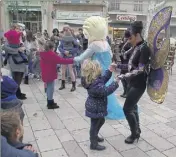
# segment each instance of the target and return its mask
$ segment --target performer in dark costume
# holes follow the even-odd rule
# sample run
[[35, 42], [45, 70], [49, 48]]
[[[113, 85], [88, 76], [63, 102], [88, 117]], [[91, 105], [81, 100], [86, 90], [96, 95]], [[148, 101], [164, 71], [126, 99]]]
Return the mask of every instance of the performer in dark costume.
[[[131, 134], [125, 141], [126, 143], [131, 144], [137, 139], [138, 140], [140, 138], [141, 130], [139, 126], [139, 120], [138, 109], [137, 104], [143, 94], [145, 90], [147, 84], [147, 92], [149, 96], [152, 101], [159, 104], [163, 103], [166, 96], [168, 87], [169, 77], [168, 73], [164, 65], [166, 61], [170, 48], [169, 39], [170, 41], [170, 24], [172, 12], [172, 7], [170, 6], [162, 9], [154, 16], [150, 24], [148, 32], [148, 45], [143, 39], [141, 35], [142, 29], [143, 29], [142, 22], [136, 21], [132, 23], [130, 33], [131, 31], [131, 35], [129, 38], [130, 43], [134, 46], [134, 50], [130, 58], [128, 65], [128, 69], [129, 73], [118, 77], [125, 78], [130, 80], [130, 87], [124, 106], [124, 112], [127, 120], [129, 124], [131, 130]], [[165, 32], [166, 37], [159, 46], [157, 45], [160, 33]], [[125, 65], [118, 65], [118, 68], [125, 68]]]
[[[130, 87], [125, 101], [123, 110], [129, 125], [130, 126], [131, 134], [125, 141], [125, 143], [131, 144], [132, 143], [137, 139], [137, 141], [140, 137], [141, 130], [139, 126], [139, 123], [138, 108], [137, 104], [140, 99], [145, 91], [146, 87], [147, 77], [147, 75], [144, 70], [145, 66], [149, 63], [150, 54], [150, 50], [143, 38], [141, 34], [143, 29], [143, 25], [141, 21], [135, 21], [135, 22], [131, 24], [130, 32], [130, 36], [128, 40], [132, 45], [134, 48], [134, 50], [130, 58], [128, 65], [128, 69], [129, 73], [124, 74], [126, 75], [120, 75], [124, 78], [122, 79], [127, 79], [130, 83]], [[117, 66], [121, 69], [125, 68], [125, 64], [122, 64]]]
[[[131, 44], [128, 40], [129, 36], [130, 38], [130, 33], [128, 29], [127, 31], [125, 31], [123, 42], [123, 43], [119, 45], [120, 55], [121, 63], [124, 64], [128, 64], [128, 62], [130, 58], [132, 51], [133, 53], [133, 48]], [[125, 78], [121, 80], [121, 81], [123, 85], [124, 91], [122, 95], [120, 96], [126, 98], [129, 87], [128, 89], [128, 82]], [[122, 69], [121, 72], [121, 74], [125, 74], [129, 71], [126, 69]]]

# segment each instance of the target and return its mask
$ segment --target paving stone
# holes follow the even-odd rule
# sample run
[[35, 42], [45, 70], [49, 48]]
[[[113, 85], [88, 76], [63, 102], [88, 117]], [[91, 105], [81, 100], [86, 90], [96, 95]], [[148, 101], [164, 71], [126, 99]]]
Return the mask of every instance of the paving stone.
[[[120, 124], [115, 124], [110, 126], [114, 127], [113, 128], [118, 130], [120, 128], [124, 128], [124, 125]], [[108, 122], [108, 124], [109, 124], [109, 123]]]
[[125, 141], [125, 137], [121, 135], [116, 136], [107, 138], [107, 140], [116, 150], [120, 152], [131, 149], [137, 147], [135, 145], [131, 145], [125, 144], [124, 139]]
[[129, 129], [124, 126], [122, 127], [117, 129], [117, 131], [123, 135], [123, 136], [128, 137], [131, 133]]
[[151, 131], [146, 131], [145, 134], [142, 134], [142, 138], [154, 147], [160, 151], [164, 151], [170, 149], [174, 147], [175, 146], [166, 140], [160, 137]]
[[68, 156], [64, 149], [56, 149], [58, 150], [47, 151], [49, 152], [44, 152], [42, 153], [42, 157], [68, 157]]
[[44, 114], [43, 111], [32, 110], [28, 111], [25, 109], [27, 113], [27, 115], [29, 119], [34, 118], [42, 118], [46, 116]]
[[176, 121], [176, 117], [173, 117], [168, 119], [171, 123], [172, 122]]
[[56, 135], [52, 135], [54, 136], [50, 136], [43, 138], [42, 138], [38, 140], [37, 141], [38, 147], [39, 145], [40, 152], [43, 152], [57, 149], [62, 148], [62, 146]]
[[169, 150], [162, 152], [168, 157], [175, 157], [176, 155], [176, 148], [172, 148], [174, 149], [169, 149]]
[[89, 128], [90, 127], [86, 121], [82, 118], [75, 118], [73, 119], [68, 119], [63, 121], [64, 124], [69, 131], [79, 130], [82, 129]]
[[86, 155], [80, 147], [75, 141], [67, 141], [69, 142], [64, 142], [62, 143], [64, 148], [67, 153], [69, 157], [88, 157]]
[[88, 141], [84, 142], [79, 143], [80, 146], [85, 153], [87, 157], [122, 157], [119, 152], [118, 152], [109, 144], [105, 141], [102, 145], [106, 146], [106, 149], [103, 151], [94, 151], [90, 150], [90, 142]]
[[30, 123], [33, 131], [38, 131], [48, 129], [52, 128], [51, 127], [48, 121], [44, 119], [45, 120], [40, 119], [40, 120], [31, 121]]
[[176, 121], [173, 121], [166, 124], [172, 128], [176, 129]]
[[140, 123], [145, 126], [147, 125], [154, 124], [158, 123], [159, 121], [156, 119], [152, 117], [145, 114], [142, 114], [141, 112], [140, 117]]
[[162, 117], [158, 115], [154, 115], [153, 117], [163, 123], [168, 123], [170, 121], [166, 118]]
[[100, 134], [104, 137], [110, 137], [114, 136], [119, 135], [119, 132], [113, 128], [113, 127], [108, 124], [105, 123], [100, 130]]
[[107, 118], [106, 123], [112, 126], [115, 125], [119, 125], [121, 123], [117, 120], [108, 120]]
[[146, 153], [150, 156], [148, 157], [166, 157], [166, 156], [157, 150], [152, 150]]
[[70, 133], [69, 133], [67, 129], [63, 129], [59, 130], [55, 130], [55, 132], [57, 136], [61, 142], [73, 141], [74, 140]]
[[55, 132], [51, 129], [49, 129], [47, 130], [35, 131], [34, 133], [35, 137], [37, 140], [40, 139], [50, 136], [56, 135], [55, 134]]
[[[24, 101], [24, 104], [25, 110], [30, 112], [31, 111], [41, 111], [41, 108], [39, 104], [38, 103], [34, 103], [30, 102], [30, 104], [26, 104]], [[27, 100], [28, 100], [28, 99], [27, 98]]]
[[54, 130], [64, 129], [65, 127], [63, 123], [61, 121], [56, 113], [56, 111], [52, 110], [44, 110], [44, 113], [48, 120], [51, 126]]
[[167, 140], [176, 146], [176, 136], [173, 136], [167, 139]]
[[143, 151], [146, 152], [154, 149], [154, 147], [150, 145], [150, 144], [145, 141], [141, 140], [139, 140], [139, 142], [135, 145]]
[[164, 138], [168, 138], [173, 136], [176, 135], [176, 130], [174, 130], [174, 129], [169, 127], [166, 125], [162, 123], [160, 123], [156, 124], [148, 125], [147, 128], [148, 128], [160, 136]]
[[23, 141], [28, 142], [35, 141], [35, 138], [31, 128], [31, 126], [26, 126], [28, 127], [23, 127], [24, 129]]
[[89, 139], [89, 130], [91, 129], [81, 129], [83, 130], [78, 130], [71, 132], [71, 134], [77, 142], [82, 142], [90, 140]]
[[57, 115], [58, 115], [61, 120], [72, 119], [76, 118], [81, 117], [76, 111], [75, 109], [71, 108], [66, 108], [68, 109], [65, 108], [63, 109], [56, 110]]
[[[75, 103], [77, 104], [73, 104], [72, 106], [76, 111], [80, 112], [81, 111], [85, 111], [85, 107], [84, 103]], [[80, 101], [83, 102], [85, 101]]]
[[138, 148], [134, 148], [123, 152], [120, 153], [125, 157], [148, 157], [148, 155], [146, 154]]
[[[165, 118], [171, 118], [176, 116], [176, 112], [175, 114], [172, 110], [166, 110], [161, 108], [157, 108], [152, 111], [159, 115]], [[167, 112], [166, 113], [166, 111], [167, 111]]]

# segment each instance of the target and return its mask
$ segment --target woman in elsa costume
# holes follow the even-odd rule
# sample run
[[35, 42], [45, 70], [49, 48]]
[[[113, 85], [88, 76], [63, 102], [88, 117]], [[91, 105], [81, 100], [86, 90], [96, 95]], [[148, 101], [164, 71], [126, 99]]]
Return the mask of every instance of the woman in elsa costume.
[[[86, 59], [90, 58], [93, 60], [98, 60], [101, 65], [103, 74], [108, 69], [112, 62], [112, 53], [111, 48], [106, 40], [106, 39], [108, 32], [108, 28], [106, 19], [98, 16], [92, 16], [85, 21], [83, 27], [83, 31], [86, 38], [88, 39], [89, 45], [87, 49], [84, 53], [79, 56], [74, 58], [74, 61], [77, 62], [81, 62], [85, 60]], [[122, 119], [125, 117], [123, 111], [123, 110], [117, 99], [116, 95], [114, 93], [109, 96], [108, 97], [108, 114], [107, 118], [115, 120]], [[114, 77], [112, 77], [107, 84], [107, 87], [114, 79]]]

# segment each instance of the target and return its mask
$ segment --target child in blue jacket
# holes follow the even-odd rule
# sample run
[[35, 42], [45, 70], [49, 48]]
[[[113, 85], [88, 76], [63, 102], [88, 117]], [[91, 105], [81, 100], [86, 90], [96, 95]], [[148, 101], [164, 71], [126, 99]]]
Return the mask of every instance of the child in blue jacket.
[[103, 76], [101, 75], [102, 71], [100, 65], [97, 61], [86, 60], [83, 65], [82, 70], [82, 77], [81, 82], [83, 87], [87, 90], [88, 93], [88, 97], [85, 104], [86, 112], [86, 116], [90, 118], [91, 119], [90, 136], [90, 140], [91, 144], [90, 145], [90, 149], [95, 150], [103, 150], [106, 148], [105, 147], [98, 144], [98, 142], [102, 142], [105, 140], [102, 138], [98, 137], [98, 134], [100, 129], [103, 125], [105, 122], [105, 118], [107, 115], [107, 97], [115, 91], [119, 86], [118, 84], [119, 80], [114, 80], [109, 86], [104, 85], [108, 82], [112, 75], [112, 73], [114, 70], [112, 65], [108, 70], [106, 70], [104, 75]]

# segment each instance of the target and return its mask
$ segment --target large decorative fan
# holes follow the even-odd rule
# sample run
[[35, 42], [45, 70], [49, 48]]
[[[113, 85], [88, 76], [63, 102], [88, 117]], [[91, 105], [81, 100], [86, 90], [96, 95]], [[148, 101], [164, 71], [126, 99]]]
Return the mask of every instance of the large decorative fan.
[[151, 65], [152, 69], [157, 69], [163, 67], [164, 64], [167, 58], [169, 52], [170, 42], [170, 34], [169, 30], [172, 11], [172, 7], [165, 7], [165, 8], [159, 11], [153, 18], [150, 25], [148, 35], [148, 41], [149, 47], [150, 47], [152, 52]]
[[170, 23], [172, 12], [172, 7], [166, 7], [162, 9], [153, 17], [153, 18], [150, 25], [148, 35], [148, 43], [152, 53], [151, 58], [151, 71], [148, 78], [147, 92], [152, 101], [153, 101], [159, 104], [163, 103], [168, 89], [169, 76], [167, 71], [164, 66], [170, 50]]

